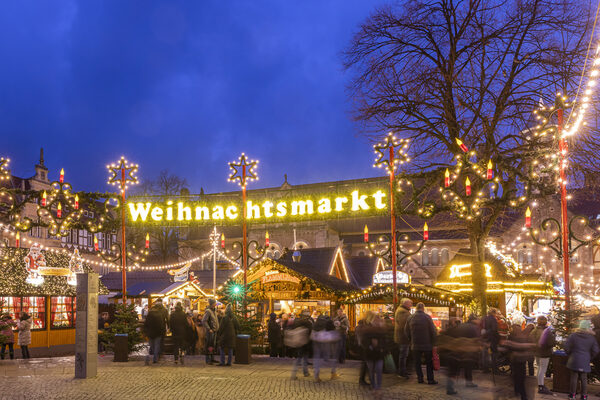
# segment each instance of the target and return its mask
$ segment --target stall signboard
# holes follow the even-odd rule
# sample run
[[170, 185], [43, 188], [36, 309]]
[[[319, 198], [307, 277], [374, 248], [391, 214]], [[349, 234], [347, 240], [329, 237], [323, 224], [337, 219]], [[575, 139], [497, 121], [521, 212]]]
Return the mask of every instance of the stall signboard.
[[[393, 284], [393, 271], [389, 270], [385, 270], [377, 273], [373, 275], [373, 284]], [[396, 271], [396, 280], [398, 284], [410, 284], [410, 278], [407, 273], [400, 271]]]
[[263, 284], [271, 282], [282, 281], [290, 282], [298, 284], [300, 281], [299, 279], [295, 277], [285, 273], [277, 272], [279, 273], [274, 273], [268, 274], [262, 277], [261, 279], [261, 283]]
[[184, 282], [188, 280], [188, 274], [189, 270], [191, 267], [192, 263], [188, 262], [182, 267], [178, 269], [168, 270], [168, 274], [173, 276], [173, 281], [176, 282]]

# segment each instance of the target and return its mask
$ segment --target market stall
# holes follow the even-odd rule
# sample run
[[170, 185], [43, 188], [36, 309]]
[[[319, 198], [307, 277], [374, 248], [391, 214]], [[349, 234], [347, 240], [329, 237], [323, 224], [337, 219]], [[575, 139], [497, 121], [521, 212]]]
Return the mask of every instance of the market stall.
[[[18, 320], [23, 312], [30, 314], [33, 326], [31, 332], [32, 342], [30, 347], [74, 346], [75, 338], [76, 272], [92, 271], [76, 250], [71, 254], [42, 250], [41, 246], [34, 244], [30, 249], [6, 247], [0, 249], [0, 313], [9, 313], [14, 320]], [[100, 293], [107, 293], [106, 289], [101, 283], [99, 289]]]

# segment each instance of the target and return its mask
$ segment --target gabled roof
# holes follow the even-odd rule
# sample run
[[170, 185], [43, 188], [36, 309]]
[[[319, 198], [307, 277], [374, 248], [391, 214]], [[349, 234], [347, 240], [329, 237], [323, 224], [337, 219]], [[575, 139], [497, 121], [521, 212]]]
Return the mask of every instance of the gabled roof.
[[[171, 278], [166, 271], [131, 271], [127, 273], [127, 283], [128, 289], [139, 283], [160, 282], [167, 286], [171, 283]], [[103, 275], [100, 279], [103, 284], [111, 291], [120, 290], [122, 289], [122, 276], [121, 272], [110, 272], [110, 273]]]
[[333, 290], [340, 291], [349, 291], [358, 290], [358, 288], [354, 285], [329, 274], [329, 271], [325, 270], [321, 267], [318, 267], [312, 264], [304, 263], [304, 259], [301, 259], [301, 263], [294, 262], [291, 260], [286, 260], [282, 258], [274, 262], [281, 265], [326, 287]]
[[[313, 269], [317, 269], [325, 274], [329, 273], [333, 261], [338, 247], [324, 247], [322, 248], [313, 248], [299, 249], [300, 255], [300, 263], [313, 266]], [[292, 262], [293, 251], [285, 252], [278, 261]]]
[[362, 289], [372, 286], [373, 282], [373, 275], [377, 272], [377, 266], [380, 261], [380, 259], [376, 257], [364, 256], [356, 256], [350, 258], [347, 263], [352, 284]]

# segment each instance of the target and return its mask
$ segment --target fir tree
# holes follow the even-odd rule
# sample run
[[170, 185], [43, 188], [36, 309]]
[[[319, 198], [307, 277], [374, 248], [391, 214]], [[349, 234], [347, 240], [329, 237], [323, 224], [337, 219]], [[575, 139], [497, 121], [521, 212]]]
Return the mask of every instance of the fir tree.
[[140, 350], [143, 346], [144, 338], [139, 325], [137, 313], [133, 304], [126, 305], [120, 304], [116, 306], [115, 319], [113, 323], [108, 328], [104, 330], [101, 336], [102, 341], [107, 344], [108, 349], [114, 349], [115, 334], [128, 334], [128, 347], [129, 353]]

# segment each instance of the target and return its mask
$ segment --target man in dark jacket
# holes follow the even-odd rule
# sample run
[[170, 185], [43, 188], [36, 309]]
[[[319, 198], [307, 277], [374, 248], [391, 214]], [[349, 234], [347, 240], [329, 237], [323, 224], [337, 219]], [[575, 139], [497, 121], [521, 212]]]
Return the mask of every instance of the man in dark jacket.
[[[178, 302], [175, 308], [170, 317], [169, 323], [172, 335], [174, 346], [173, 352], [174, 356], [174, 361], [177, 365], [179, 358], [180, 352], [183, 353], [185, 346], [185, 340], [187, 333], [187, 317], [184, 312], [182, 306], [181, 302]], [[183, 354], [181, 354], [181, 363], [184, 364], [184, 359]]]
[[398, 346], [399, 352], [398, 369], [397, 371], [398, 375], [403, 377], [408, 378], [408, 372], [406, 367], [410, 343], [405, 331], [407, 321], [411, 315], [412, 301], [407, 298], [401, 300], [400, 306], [397, 309], [395, 314], [394, 341]]
[[[240, 329], [239, 323], [232, 311], [230, 303], [226, 308], [225, 314], [220, 322], [217, 335], [217, 343], [219, 347], [220, 357], [220, 362], [219, 366], [231, 366], [233, 355], [233, 348], [234, 348], [237, 335]], [[228, 359], [227, 364], [225, 364], [225, 349], [228, 349]]]
[[438, 383], [434, 380], [433, 363], [433, 347], [436, 336], [436, 329], [431, 317], [425, 313], [425, 307], [423, 303], [418, 303], [416, 307], [416, 312], [411, 316], [406, 324], [405, 333], [410, 341], [416, 371], [419, 383], [424, 383], [424, 379], [421, 364], [422, 357], [425, 358], [427, 377], [427, 383], [431, 385]]
[[145, 334], [149, 339], [149, 352], [144, 363], [149, 364], [150, 354], [153, 354], [153, 363], [157, 363], [159, 357], [161, 340], [165, 334], [166, 330], [166, 326], [162, 317], [160, 308], [156, 305], [153, 305], [149, 311], [144, 324], [144, 330]]
[[270, 349], [270, 357], [276, 357], [281, 355], [282, 337], [282, 330], [281, 326], [278, 321], [275, 313], [271, 313], [270, 316], [267, 327], [268, 333], [268, 338]]
[[202, 323], [205, 329], [205, 339], [206, 361], [207, 365], [214, 363], [214, 353], [216, 346], [216, 337], [219, 327], [219, 323], [216, 312], [216, 300], [212, 299], [209, 299], [209, 304], [205, 311], [202, 321]]

